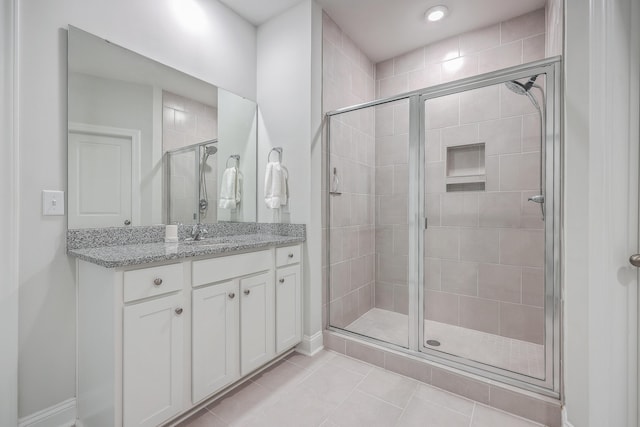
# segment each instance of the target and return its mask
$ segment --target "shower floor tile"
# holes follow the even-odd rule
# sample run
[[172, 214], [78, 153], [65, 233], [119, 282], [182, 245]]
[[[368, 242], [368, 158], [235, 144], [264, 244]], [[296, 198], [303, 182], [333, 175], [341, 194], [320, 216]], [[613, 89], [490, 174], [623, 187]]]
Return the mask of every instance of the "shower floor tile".
[[272, 386], [262, 385], [259, 376], [249, 381], [227, 395], [218, 399], [178, 425], [180, 427], [250, 427], [376, 427], [447, 426], [537, 427], [541, 425], [417, 381], [342, 355], [323, 350], [312, 358], [295, 353], [268, 369], [269, 377], [281, 379], [273, 382]]
[[[425, 345], [429, 348], [536, 378], [544, 378], [544, 346], [525, 341], [500, 336], [470, 329], [433, 321], [424, 320], [425, 340], [436, 340], [440, 342], [440, 346]], [[377, 308], [373, 308], [345, 328], [349, 331], [404, 347], [408, 347], [408, 316], [403, 314]]]

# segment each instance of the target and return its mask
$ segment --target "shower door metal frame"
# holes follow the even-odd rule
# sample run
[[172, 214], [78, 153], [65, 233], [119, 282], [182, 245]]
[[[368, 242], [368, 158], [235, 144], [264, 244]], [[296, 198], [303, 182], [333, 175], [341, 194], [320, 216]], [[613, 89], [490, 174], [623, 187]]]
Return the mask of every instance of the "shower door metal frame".
[[[546, 114], [544, 143], [541, 147], [544, 160], [545, 213], [544, 236], [545, 253], [544, 266], [544, 323], [545, 379], [540, 379], [469, 359], [442, 352], [426, 346], [424, 342], [424, 286], [418, 286], [419, 338], [419, 351], [429, 359], [471, 372], [492, 379], [503, 382], [555, 398], [560, 396], [560, 322], [560, 238], [561, 154], [560, 133], [561, 129], [560, 102], [560, 58], [556, 57], [489, 73], [437, 86], [423, 90], [420, 95], [420, 142], [426, 141], [425, 116], [425, 104], [427, 100], [501, 84], [513, 80], [528, 78], [534, 75], [545, 75], [545, 102], [544, 107]], [[423, 173], [420, 177], [418, 193], [412, 193], [419, 201], [420, 216], [426, 219], [425, 191], [426, 181]], [[413, 238], [418, 240], [418, 259], [424, 259], [424, 228], [413, 230], [417, 235]], [[424, 166], [426, 158], [423, 142], [415, 153]], [[424, 262], [419, 262], [418, 283], [424, 283]]]
[[[561, 363], [560, 260], [561, 246], [561, 142], [561, 57], [553, 57], [394, 96], [348, 107], [326, 113], [326, 129], [325, 186], [327, 225], [326, 229], [327, 291], [326, 321], [328, 329], [372, 343], [455, 368], [493, 380], [555, 398], [560, 397]], [[545, 127], [545, 188], [547, 220], [545, 224], [545, 380], [535, 378], [424, 347], [424, 241], [423, 234], [426, 226], [425, 187], [424, 108], [425, 100], [529, 77], [535, 74], [546, 74], [545, 101], [546, 120]], [[331, 271], [330, 262], [331, 200], [329, 193], [331, 186], [329, 168], [331, 164], [331, 120], [333, 116], [405, 99], [410, 101], [409, 172], [409, 208], [408, 222], [409, 230], [408, 253], [409, 261], [408, 284], [409, 289], [408, 348], [332, 326], [330, 322], [331, 299], [330, 284]]]

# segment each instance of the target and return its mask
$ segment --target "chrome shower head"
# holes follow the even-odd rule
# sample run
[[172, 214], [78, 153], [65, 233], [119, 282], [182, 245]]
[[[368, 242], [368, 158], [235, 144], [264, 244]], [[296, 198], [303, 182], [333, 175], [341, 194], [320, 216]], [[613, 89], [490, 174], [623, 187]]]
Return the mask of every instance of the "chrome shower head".
[[518, 81], [514, 80], [505, 82], [505, 86], [510, 90], [515, 93], [519, 95], [524, 95], [528, 93], [531, 88], [535, 83], [538, 76], [536, 75], [530, 78], [524, 85]]
[[216, 147], [213, 145], [209, 145], [205, 147], [205, 152], [207, 156], [212, 155], [214, 155], [217, 151], [217, 147]]
[[505, 86], [510, 90], [515, 93], [519, 95], [523, 95], [526, 94], [527, 90], [523, 84], [519, 82], [514, 80], [515, 81], [509, 81], [505, 82]]

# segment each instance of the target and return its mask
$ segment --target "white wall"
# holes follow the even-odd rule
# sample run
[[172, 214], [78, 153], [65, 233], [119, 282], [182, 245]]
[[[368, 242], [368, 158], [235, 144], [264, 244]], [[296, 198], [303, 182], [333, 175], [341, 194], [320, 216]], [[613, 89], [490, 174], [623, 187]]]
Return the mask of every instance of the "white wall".
[[17, 389], [18, 341], [18, 284], [15, 251], [16, 253], [17, 189], [15, 161], [17, 153], [14, 142], [13, 123], [14, 119], [13, 112], [14, 103], [13, 88], [14, 44], [13, 27], [14, 4], [12, 0], [2, 0], [0, 8], [0, 137], [2, 154], [0, 160], [0, 199], [4, 201], [0, 206], [0, 268], [3, 278], [0, 282], [0, 337], [2, 337], [2, 349], [0, 353], [0, 425], [12, 426], [17, 424]]
[[[309, 216], [310, 161], [311, 93], [311, 26], [311, 1], [304, 1], [260, 26], [257, 35], [257, 98], [259, 113], [258, 201], [258, 217], [260, 222], [278, 222], [307, 223]], [[283, 147], [282, 164], [289, 170], [289, 208], [283, 208], [281, 218], [275, 216], [276, 211], [268, 209], [264, 202], [264, 176], [269, 150], [273, 147]], [[274, 152], [272, 159], [278, 158]]]
[[[304, 334], [306, 340], [321, 330], [321, 260], [320, 183], [321, 67], [321, 9], [311, 0], [305, 0], [258, 27], [257, 86], [257, 99], [259, 108], [258, 153], [258, 220], [262, 222], [287, 222], [308, 224], [304, 274], [305, 318]], [[269, 152], [272, 147], [283, 147], [282, 163], [289, 171], [289, 205], [279, 211], [267, 209], [264, 202], [264, 175]]]
[[637, 24], [640, 20], [640, 6], [636, 0], [595, 0], [587, 6], [580, 0], [566, 0], [565, 86], [564, 219], [563, 251], [564, 317], [564, 389], [568, 420], [574, 427], [592, 427], [607, 426], [628, 427], [637, 426], [637, 321], [638, 287], [637, 271], [628, 264], [628, 256], [638, 251], [638, 163], [640, 34]]
[[[74, 102], [69, 102], [68, 111], [68, 120], [72, 122], [137, 130], [141, 133], [140, 162], [140, 223], [135, 225], [148, 225], [153, 224], [153, 215], [162, 209], [161, 198], [155, 199], [156, 205], [153, 204], [150, 178], [156, 165], [152, 157], [155, 151], [161, 151], [161, 148], [154, 147], [154, 144], [162, 145], [162, 139], [154, 140], [154, 119], [160, 116], [154, 116], [154, 88], [150, 85], [145, 85], [98, 77], [81, 73], [70, 73], [72, 84], [68, 87], [69, 98]], [[79, 228], [74, 222], [72, 217], [71, 228]], [[158, 181], [162, 179], [161, 175], [157, 177]]]
[[[252, 101], [238, 97], [224, 90], [219, 90], [218, 95], [218, 126], [217, 181], [218, 188], [221, 184], [223, 174], [228, 162], [229, 166], [235, 165], [235, 161], [228, 159], [232, 155], [240, 155], [240, 172], [243, 178], [241, 201], [237, 209], [232, 210], [228, 209], [217, 208], [217, 216], [220, 221], [239, 221], [243, 222], [256, 220], [256, 181], [257, 152], [256, 151], [257, 123], [256, 104]], [[219, 194], [219, 188], [213, 190], [213, 194]], [[216, 209], [217, 204], [211, 208]]]
[[[66, 27], [71, 24], [211, 83], [252, 99], [256, 98], [256, 28], [215, 0], [134, 0], [24, 0], [19, 3], [19, 98], [20, 106], [19, 141], [20, 159], [19, 214], [20, 220], [19, 275], [20, 279], [19, 332], [20, 357], [19, 376], [19, 415], [23, 417], [71, 398], [75, 393], [75, 292], [73, 272], [74, 261], [65, 252], [66, 217], [41, 217], [40, 191], [44, 189], [66, 189]], [[192, 5], [198, 12], [187, 21], [181, 21], [180, 11], [191, 10], [186, 4]], [[11, 169], [1, 167], [3, 175]], [[176, 3], [184, 6], [175, 10]], [[3, 163], [9, 159], [2, 156]]]

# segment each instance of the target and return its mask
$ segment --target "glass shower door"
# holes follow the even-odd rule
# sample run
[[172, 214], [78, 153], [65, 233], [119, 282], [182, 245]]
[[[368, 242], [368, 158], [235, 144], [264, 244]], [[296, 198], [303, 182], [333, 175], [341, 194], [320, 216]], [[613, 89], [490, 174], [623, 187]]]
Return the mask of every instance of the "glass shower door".
[[329, 178], [327, 184], [329, 188], [329, 326], [406, 348], [409, 344], [408, 190], [409, 186], [409, 99], [401, 99], [379, 105], [365, 107], [332, 116], [329, 125]]
[[485, 369], [509, 372], [544, 382], [548, 375], [549, 354], [545, 346], [553, 345], [546, 320], [553, 307], [545, 307], [545, 224], [552, 226], [552, 218], [544, 219], [546, 133], [545, 128], [545, 74], [533, 74], [513, 80], [433, 97], [423, 96], [423, 126], [425, 162], [424, 210], [429, 226], [424, 230], [423, 301], [423, 330], [421, 351], [435, 353]]

